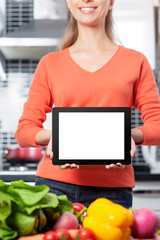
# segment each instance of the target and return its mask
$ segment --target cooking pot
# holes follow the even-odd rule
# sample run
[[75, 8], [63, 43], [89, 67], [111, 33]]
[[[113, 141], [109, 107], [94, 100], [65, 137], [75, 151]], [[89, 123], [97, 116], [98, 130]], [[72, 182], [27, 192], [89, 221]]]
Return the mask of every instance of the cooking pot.
[[20, 163], [30, 163], [35, 162], [33, 163], [40, 161], [42, 157], [44, 152], [43, 148], [6, 148], [5, 152], [5, 156], [7, 161], [13, 164]]

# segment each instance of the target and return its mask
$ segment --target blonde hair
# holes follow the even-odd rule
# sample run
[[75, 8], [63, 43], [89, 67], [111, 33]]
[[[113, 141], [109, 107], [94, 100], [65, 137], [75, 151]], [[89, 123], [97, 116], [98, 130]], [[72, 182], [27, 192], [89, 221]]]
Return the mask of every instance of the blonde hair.
[[[64, 35], [62, 38], [60, 43], [58, 47], [58, 50], [61, 50], [71, 46], [72, 45], [76, 42], [78, 35], [78, 28], [76, 19], [75, 19], [71, 13], [69, 13], [69, 22]], [[114, 23], [112, 15], [112, 10], [113, 9], [109, 10], [107, 16], [106, 14], [105, 25], [105, 31], [110, 40], [114, 42], [115, 40], [115, 38], [113, 28]]]

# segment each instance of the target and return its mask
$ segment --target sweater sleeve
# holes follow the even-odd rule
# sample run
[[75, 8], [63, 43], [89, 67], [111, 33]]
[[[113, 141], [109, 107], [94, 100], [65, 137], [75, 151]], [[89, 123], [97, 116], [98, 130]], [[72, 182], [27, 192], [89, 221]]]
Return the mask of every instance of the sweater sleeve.
[[37, 145], [35, 139], [36, 135], [39, 131], [43, 129], [43, 123], [46, 119], [46, 113], [50, 112], [52, 111], [53, 99], [50, 89], [47, 77], [47, 56], [44, 56], [40, 61], [35, 72], [33, 80], [30, 89], [29, 88], [28, 98], [25, 104], [24, 103], [23, 112], [21, 117], [19, 120], [18, 126], [15, 135], [15, 137], [20, 147], [40, 147], [40, 145]]
[[160, 146], [160, 98], [159, 93], [154, 76], [153, 72], [148, 61], [146, 57], [142, 55], [143, 56], [143, 60], [141, 62], [141, 66], [140, 71], [139, 78], [135, 84], [134, 89], [134, 102], [133, 106], [139, 110], [141, 114], [141, 118], [144, 124], [143, 126], [137, 127], [138, 128], [143, 132], [144, 136], [144, 141], [140, 144], [137, 145], [150, 145]]

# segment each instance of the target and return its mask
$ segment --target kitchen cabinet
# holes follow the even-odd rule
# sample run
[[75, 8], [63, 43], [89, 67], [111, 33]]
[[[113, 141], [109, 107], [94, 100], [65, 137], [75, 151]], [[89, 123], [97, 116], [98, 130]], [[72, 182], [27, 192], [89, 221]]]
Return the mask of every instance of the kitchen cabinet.
[[124, 46], [134, 49], [143, 53], [148, 59], [151, 65], [152, 69], [156, 69], [156, 35], [155, 30], [156, 25], [154, 13], [155, 0], [121, 0], [119, 1], [115, 1], [115, 4], [113, 8], [113, 13], [115, 25], [115, 31], [118, 37]]
[[66, 20], [60, 19], [54, 20], [43, 19], [39, 20], [34, 20], [27, 24], [27, 25], [19, 27], [18, 31], [11, 32], [7, 34], [0, 38], [0, 48], [3, 55], [5, 59], [39, 59], [46, 54], [50, 52], [56, 51], [56, 47], [58, 44], [64, 32], [64, 31], [66, 24]]

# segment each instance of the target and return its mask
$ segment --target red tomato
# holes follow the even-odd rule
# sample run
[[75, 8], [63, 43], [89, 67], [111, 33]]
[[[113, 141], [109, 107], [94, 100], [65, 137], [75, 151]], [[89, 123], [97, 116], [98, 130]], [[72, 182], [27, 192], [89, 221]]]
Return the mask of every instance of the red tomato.
[[46, 232], [43, 239], [46, 240], [60, 240], [62, 237], [66, 240], [72, 240], [72, 239], [69, 233], [66, 229], [58, 229], [55, 231], [50, 231]]
[[49, 231], [45, 233], [44, 236], [44, 240], [58, 240], [57, 235], [55, 231]]
[[87, 211], [84, 211], [83, 213], [83, 217], [84, 219], [87, 215]]
[[76, 202], [74, 203], [72, 203], [72, 205], [74, 212], [80, 212], [85, 206], [83, 204]]
[[72, 239], [69, 233], [66, 229], [58, 229], [55, 231], [57, 238], [57, 240], [61, 239], [62, 237], [66, 240], [72, 240]]
[[81, 228], [80, 230], [79, 228], [79, 232], [78, 230], [80, 240], [97, 240], [96, 236], [92, 230], [87, 228]]
[[83, 224], [79, 224], [78, 229], [79, 229], [83, 228]]

